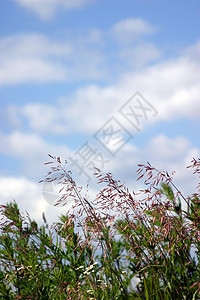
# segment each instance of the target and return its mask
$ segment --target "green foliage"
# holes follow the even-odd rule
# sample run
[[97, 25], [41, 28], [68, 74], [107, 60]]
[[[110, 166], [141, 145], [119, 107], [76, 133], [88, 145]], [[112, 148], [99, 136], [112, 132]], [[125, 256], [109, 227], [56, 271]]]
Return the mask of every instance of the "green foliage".
[[[96, 170], [96, 175], [100, 183], [107, 184], [92, 202], [81, 196], [78, 189], [68, 173], [62, 168], [60, 159], [53, 158], [56, 162], [56, 171], [63, 171], [63, 180], [67, 181], [66, 194], [69, 189], [69, 184], [75, 192], [75, 205], [73, 211], [60, 216], [60, 221], [48, 228], [45, 218], [43, 227], [39, 225], [27, 215], [21, 215], [17, 203], [13, 202], [1, 206], [0, 241], [0, 299], [96, 299], [100, 300], [113, 299], [142, 299], [151, 300], [190, 299], [194, 300], [200, 298], [200, 266], [199, 262], [200, 254], [200, 198], [197, 192], [186, 199], [173, 183], [172, 179], [167, 173], [158, 171], [149, 164], [145, 166], [140, 165], [138, 172], [141, 178], [146, 176], [145, 184], [147, 188], [140, 193], [141, 200], [136, 200], [134, 196], [124, 185], [117, 181], [109, 174], [103, 175], [100, 170]], [[196, 160], [193, 166], [198, 174], [200, 162]]]

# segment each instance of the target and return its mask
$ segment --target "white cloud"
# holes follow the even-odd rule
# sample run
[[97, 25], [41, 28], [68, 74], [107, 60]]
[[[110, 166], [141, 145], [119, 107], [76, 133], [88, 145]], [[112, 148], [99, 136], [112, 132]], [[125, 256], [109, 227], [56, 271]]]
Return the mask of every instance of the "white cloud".
[[27, 104], [21, 109], [20, 114], [23, 116], [28, 119], [29, 124], [30, 128], [38, 132], [47, 132], [51, 134], [55, 134], [60, 133], [58, 134], [68, 133], [70, 132], [70, 128], [68, 126], [67, 122], [65, 122], [65, 119], [62, 111], [59, 106], [57, 107], [52, 105], [34, 104]]
[[58, 221], [58, 215], [65, 214], [70, 207], [67, 205], [63, 207], [57, 207], [50, 205], [43, 195], [42, 191], [43, 189], [43, 185], [36, 182], [25, 177], [6, 177], [0, 176], [0, 194], [1, 204], [5, 204], [14, 200], [15, 200], [19, 207], [22, 213], [28, 212], [31, 218], [37, 221], [40, 225], [44, 223], [43, 222], [42, 213], [44, 212], [48, 223], [50, 226], [53, 222]]
[[[200, 69], [198, 55], [200, 42], [186, 50], [177, 58], [152, 64], [151, 66], [143, 68], [137, 71], [123, 73], [115, 83], [101, 87], [97, 85], [90, 85], [79, 88], [73, 94], [60, 98], [57, 103], [51, 105], [39, 104], [27, 104], [21, 107], [19, 111], [16, 106], [16, 117], [14, 118], [14, 108], [12, 108], [12, 119], [18, 120], [24, 116], [28, 122], [30, 129], [42, 133], [54, 134], [59, 133], [71, 133], [75, 132], [92, 134], [97, 130], [112, 116], [119, 118], [118, 110], [137, 90], [157, 109], [158, 113], [156, 117], [152, 119], [154, 122], [174, 120], [180, 118], [185, 118], [189, 119], [198, 118], [200, 109], [200, 100], [199, 102], [200, 89], [198, 79], [200, 76]], [[64, 55], [62, 48], [57, 45], [56, 50]], [[130, 124], [125, 124], [128, 129], [132, 129]], [[41, 51], [53, 51], [49, 46], [49, 50], [45, 49]], [[148, 120], [148, 125], [153, 121]], [[34, 53], [39, 51], [35, 48]], [[119, 119], [125, 122], [125, 120]]]
[[[161, 57], [161, 50], [157, 48], [154, 44], [145, 42], [141, 40], [136, 43], [128, 45], [120, 44], [112, 55], [112, 59], [109, 55], [113, 40], [115, 36], [112, 28], [110, 35], [110, 30], [101, 31], [94, 28], [86, 32], [79, 30], [75, 32], [66, 31], [66, 33], [61, 40], [55, 40], [41, 34], [32, 33], [28, 34], [20, 34], [2, 38], [0, 40], [0, 86], [5, 85], [10, 85], [31, 82], [37, 83], [56, 82], [84, 80], [111, 80], [126, 70], [134, 68], [140, 68]], [[129, 19], [116, 24], [117, 29], [127, 27], [123, 24], [132, 24], [131, 33], [135, 25], [137, 28], [137, 34], [142, 37], [145, 32], [150, 32], [153, 30], [151, 26], [146, 24], [142, 19]], [[128, 36], [124, 32], [121, 36]]]
[[37, 219], [37, 221], [40, 217], [41, 219], [42, 211], [44, 211], [48, 205], [48, 203], [43, 199], [41, 191], [41, 186], [35, 182], [24, 177], [18, 177], [20, 178], [12, 177], [0, 177], [0, 191], [1, 203], [5, 204], [8, 202], [15, 200], [19, 205], [20, 209], [22, 209], [24, 212], [27, 211], [31, 213], [31, 217]]
[[[190, 165], [193, 157], [197, 158], [199, 155], [200, 149], [193, 146], [190, 140], [183, 136], [179, 136], [175, 138], [170, 138], [165, 135], [158, 135], [153, 138], [145, 142], [143, 146], [137, 147], [137, 137], [132, 143], [127, 143], [118, 153], [115, 157], [112, 157], [107, 154], [104, 158], [109, 160], [102, 169], [103, 173], [110, 172], [112, 173], [115, 179], [125, 182], [125, 184], [131, 191], [138, 192], [146, 187], [143, 179], [137, 181], [137, 174], [138, 164], [142, 164], [146, 165], [148, 160], [151, 164], [151, 165], [159, 170], [163, 170], [168, 172], [171, 176], [173, 171], [177, 172], [173, 177], [173, 182], [181, 191], [186, 197], [191, 194], [197, 192], [196, 188], [200, 179], [196, 176], [191, 173], [193, 173], [191, 169], [185, 168]], [[90, 194], [90, 186], [96, 191], [105, 186], [104, 184], [96, 184], [97, 180], [91, 176], [92, 180], [89, 187], [89, 196]], [[86, 178], [82, 177], [82, 183], [86, 186]], [[98, 151], [102, 150], [99, 146]], [[80, 184], [80, 178], [78, 178], [79, 182]]]
[[104, 66], [102, 66], [102, 60], [104, 59], [104, 55], [98, 50], [99, 46], [99, 39], [98, 34], [93, 31], [88, 34], [87, 38], [80, 39], [80, 36], [71, 36], [61, 41], [56, 41], [39, 34], [23, 34], [7, 37], [0, 39], [0, 86], [9, 84], [10, 85], [24, 83], [34, 82], [38, 83], [71, 81], [83, 79], [90, 79], [94, 80], [103, 77], [105, 73]]
[[116, 179], [120, 179], [122, 182], [125, 181], [127, 186], [132, 190], [138, 192], [140, 188], [144, 188], [143, 179], [136, 181], [137, 177], [136, 171], [138, 168], [138, 164], [147, 164], [147, 160], [151, 165], [159, 170], [167, 171], [170, 175], [174, 171], [176, 172], [173, 178], [176, 185], [183, 193], [186, 197], [191, 194], [197, 192], [196, 188], [200, 179], [196, 176], [192, 174], [192, 170], [185, 168], [190, 165], [193, 158], [199, 157], [200, 150], [192, 145], [188, 138], [181, 136], [174, 138], [170, 138], [165, 135], [159, 135], [145, 142], [144, 147], [136, 147], [137, 143], [137, 139], [136, 137], [132, 144], [128, 144], [123, 148], [116, 157], [111, 160], [106, 171], [112, 172]]
[[122, 48], [119, 52], [118, 57], [126, 64], [126, 68], [133, 69], [142, 69], [143, 67], [149, 63], [161, 58], [162, 54], [161, 50], [151, 43], [146, 43], [142, 42], [142, 43], [132, 46], [124, 48]]
[[[122, 76], [118, 86], [119, 90], [123, 88], [126, 91], [130, 91], [134, 88], [142, 93], [152, 104], [158, 111], [158, 114], [156, 120], [168, 120], [180, 118], [186, 118], [190, 119], [198, 117], [198, 112], [200, 109], [200, 103], [199, 99], [200, 91], [198, 80], [200, 76], [199, 60], [186, 49], [184, 53], [180, 57], [158, 63], [146, 68], [144, 68], [136, 73], [131, 72]], [[198, 51], [199, 47], [199, 43], [198, 43], [192, 47]]]
[[148, 151], [146, 151], [146, 155], [148, 155], [151, 159], [152, 160], [153, 159], [155, 163], [159, 163], [161, 168], [169, 168], [172, 172], [172, 168], [176, 169], [176, 165], [177, 163], [179, 167], [181, 160], [182, 162], [184, 161], [184, 157], [189, 150], [191, 146], [189, 140], [185, 137], [179, 137], [172, 139], [164, 135], [158, 135], [151, 140], [147, 146]]
[[66, 101], [63, 101], [63, 112], [66, 104], [66, 113], [68, 110], [69, 116], [66, 114], [67, 119], [70, 120], [71, 127], [81, 132], [94, 132], [108, 120], [111, 116], [115, 116], [121, 120], [128, 129], [134, 128], [119, 116], [118, 109], [138, 90], [155, 108], [158, 112], [158, 115], [145, 123], [149, 126], [151, 122], [158, 122], [162, 120], [168, 121], [184, 118], [192, 120], [199, 117], [200, 105], [199, 97], [200, 93], [199, 79], [200, 77], [200, 68], [199, 61], [186, 51], [184, 55], [175, 59], [158, 63], [136, 72], [130, 72], [122, 75], [120, 79], [115, 84], [104, 87], [92, 86], [85, 87], [78, 90], [73, 98], [73, 102], [69, 105], [69, 100], [66, 96]]
[[74, 1], [68, 0], [14, 0], [15, 2], [38, 15], [41, 19], [45, 20], [49, 20], [54, 16], [58, 8], [63, 8], [67, 10], [81, 7], [86, 4], [91, 2], [93, 0], [72, 0]]
[[46, 149], [48, 145], [38, 136], [35, 134], [30, 134], [26, 133], [26, 134], [19, 131], [14, 131], [9, 135], [7, 135], [1, 134], [0, 148], [2, 153], [7, 154], [14, 155], [17, 157], [28, 157], [30, 154], [30, 157], [35, 156], [37, 156], [41, 151], [42, 150]]
[[156, 28], [142, 19], [138, 18], [129, 18], [131, 19], [126, 19], [118, 22], [112, 27], [111, 31], [111, 35], [113, 35], [115, 39], [121, 43], [131, 43], [137, 39], [140, 38], [145, 35], [153, 34], [156, 30]]
[[58, 81], [56, 80], [62, 81], [66, 79], [67, 75], [66, 71], [61, 64], [56, 61], [56, 57], [61, 56], [67, 57], [71, 50], [70, 46], [64, 44], [54, 42], [45, 37], [41, 35], [33, 34], [28, 35], [20, 35], [8, 37], [4, 38], [0, 40], [0, 85], [11, 84], [15, 84], [23, 82], [39, 82]]
[[174, 182], [177, 186], [183, 193], [186, 197], [190, 194], [197, 192], [196, 188], [199, 180], [198, 176], [193, 175], [191, 169], [185, 168], [190, 165], [194, 156], [195, 158], [199, 157], [200, 149], [192, 145], [189, 138], [185, 137], [183, 132], [183, 135], [175, 138], [170, 138], [165, 135], [156, 136], [145, 145], [146, 147], [142, 150], [140, 161], [144, 161], [145, 158], [154, 166], [159, 169], [168, 171], [169, 173], [176, 172], [174, 176]]
[[4, 59], [6, 58], [6, 52], [9, 48], [10, 53], [9, 53], [12, 58], [13, 55], [17, 55], [17, 56], [21, 55], [24, 57], [36, 56], [39, 55], [43, 57], [46, 55], [48, 56], [51, 55], [58, 55], [67, 56], [71, 51], [71, 50], [70, 46], [66, 44], [62, 44], [61, 42], [56, 42], [40, 34], [33, 33], [31, 34], [20, 34], [2, 38], [0, 42], [0, 48], [2, 52], [1, 53]]
[[64, 69], [60, 66], [53, 65], [49, 62], [45, 62], [39, 59], [20, 59], [17, 58], [11, 62], [13, 63], [8, 62], [8, 61], [1, 64], [0, 80], [1, 84], [17, 84], [23, 82], [38, 82], [43, 83], [41, 82], [56, 81], [63, 81], [66, 77]]
[[14, 131], [8, 135], [0, 133], [0, 153], [14, 157], [21, 160], [21, 169], [26, 175], [34, 177], [42, 176], [41, 173], [45, 170], [43, 166], [44, 162], [48, 161], [48, 154], [59, 156], [66, 158], [70, 156], [72, 152], [67, 146], [63, 145], [56, 145], [45, 142], [39, 135], [31, 133], [25, 133], [18, 131]]
[[0, 107], [0, 128], [3, 129], [9, 130], [14, 129], [21, 127], [22, 123], [22, 118], [21, 120], [20, 112], [18, 107], [14, 105], [8, 105], [4, 107]]

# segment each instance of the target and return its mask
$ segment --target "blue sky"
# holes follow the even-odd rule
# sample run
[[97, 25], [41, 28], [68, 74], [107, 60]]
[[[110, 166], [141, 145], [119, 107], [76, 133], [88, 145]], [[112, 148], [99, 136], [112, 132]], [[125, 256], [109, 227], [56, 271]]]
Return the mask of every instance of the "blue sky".
[[[105, 159], [106, 163], [96, 161], [98, 167], [111, 172], [133, 189], [140, 189], [140, 184], [135, 181], [137, 165], [149, 161], [158, 168], [177, 172], [175, 178], [176, 183], [187, 194], [194, 191], [196, 181], [185, 168], [194, 157], [198, 158], [200, 150], [199, 134], [200, 126], [199, 114], [200, 110], [199, 64], [200, 60], [200, 1], [108, 0], [1, 0], [0, 9], [0, 158], [1, 166], [0, 197], [2, 203], [14, 199], [18, 201], [21, 208], [29, 210], [36, 219], [40, 219], [44, 210], [51, 221], [61, 211], [52, 207], [43, 197], [42, 188], [38, 183], [47, 170], [43, 164], [48, 158], [48, 153], [70, 160], [78, 155], [82, 146], [88, 144], [97, 156]], [[139, 129], [120, 113], [120, 107], [140, 101], [149, 108], [146, 118], [139, 117], [140, 124]], [[125, 143], [114, 145], [111, 140], [106, 149], [97, 138], [97, 132], [105, 134], [106, 123], [116, 130], [119, 123], [124, 129], [123, 136]], [[87, 179], [83, 173], [79, 174], [76, 166], [71, 164], [72, 171], [80, 184], [86, 185]], [[91, 189], [95, 192], [92, 180]], [[102, 135], [99, 139], [106, 138]]]

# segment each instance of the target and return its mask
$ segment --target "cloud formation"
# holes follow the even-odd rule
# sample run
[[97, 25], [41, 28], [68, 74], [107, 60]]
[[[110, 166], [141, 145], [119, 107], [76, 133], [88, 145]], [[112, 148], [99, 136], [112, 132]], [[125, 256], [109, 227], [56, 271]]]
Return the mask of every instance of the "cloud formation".
[[[135, 71], [123, 73], [116, 82], [102, 86], [96, 84], [84, 85], [69, 95], [64, 95], [52, 104], [32, 103], [28, 103], [21, 106], [14, 105], [11, 107], [2, 108], [2, 126], [9, 128], [16, 126], [19, 130], [22, 123], [26, 122], [28, 128], [38, 134], [42, 134], [46, 133], [52, 136], [56, 134], [80, 133], [81, 134], [93, 134], [112, 116], [119, 118], [119, 108], [138, 90], [155, 108], [158, 112], [157, 116], [151, 120], [148, 120], [148, 126], [153, 122], [176, 120], [184, 118], [188, 120], [198, 119], [200, 108], [200, 100], [199, 102], [200, 88], [198, 78], [200, 78], [200, 68], [198, 54], [200, 43], [197, 43], [184, 51], [179, 57], [159, 62], [144, 68], [139, 71]], [[121, 118], [122, 123], [130, 130], [132, 129], [131, 124], [126, 124], [126, 120]], [[64, 55], [61, 49], [57, 45], [56, 50]], [[49, 47], [48, 51], [51, 52], [55, 51]], [[30, 51], [39, 51], [33, 49]]]
[[49, 143], [43, 139], [40, 135], [32, 133], [26, 133], [22, 131], [12, 131], [10, 134], [0, 133], [0, 154], [3, 154], [5, 156], [14, 157], [20, 161], [21, 171], [28, 176], [36, 178], [41, 177], [41, 170], [43, 167], [44, 162], [48, 161], [48, 154], [59, 155], [64, 157], [68, 157], [72, 154], [72, 150], [64, 144], [58, 144]]
[[69, 206], [59, 207], [55, 207], [49, 204], [44, 197], [42, 192], [43, 186], [37, 182], [33, 180], [28, 179], [25, 177], [20, 177], [8, 176], [6, 177], [0, 176], [0, 194], [1, 204], [5, 204], [15, 200], [24, 216], [28, 212], [31, 219], [37, 221], [40, 225], [43, 224], [43, 220], [42, 215], [44, 211], [46, 218], [49, 225], [58, 220], [58, 215], [65, 214]]
[[92, 2], [94, 0], [72, 0], [74, 1], [68, 0], [12, 0], [14, 1], [18, 4], [34, 13], [39, 17], [44, 20], [51, 20], [52, 18], [55, 14], [58, 9], [61, 8], [68, 10], [75, 8], [79, 8], [83, 6], [88, 3]]
[[89, 79], [93, 80], [103, 78], [104, 73], [101, 66], [103, 63], [104, 56], [98, 49], [98, 42], [91, 31], [91, 35], [84, 39], [78, 39], [81, 37], [71, 37], [67, 38], [63, 41], [57, 41], [40, 34], [20, 34], [0, 39], [0, 86], [9, 85], [13, 85], [25, 83], [42, 83], [55, 82], [77, 81], [81, 79]]
[[37, 34], [31, 34], [25, 35], [21, 34], [19, 35], [2, 38], [0, 41], [0, 85], [15, 84], [30, 82], [37, 82], [60, 81], [64, 80], [66, 77], [66, 72], [62, 65], [55, 61], [56, 57], [66, 57], [70, 52], [70, 47], [54, 42], [47, 38], [41, 35]]
[[130, 18], [117, 22], [111, 29], [111, 33], [118, 42], [123, 43], [129, 44], [138, 39], [138, 38], [141, 39], [141, 37], [155, 33], [157, 30], [157, 28], [148, 23], [144, 20], [140, 18]]
[[78, 133], [84, 134], [93, 133], [101, 127], [110, 117], [115, 116], [121, 120], [127, 128], [131, 130], [131, 124], [126, 124], [126, 120], [119, 116], [118, 109], [138, 90], [153, 106], [158, 112], [157, 116], [151, 120], [148, 120], [148, 127], [152, 122], [156, 122], [183, 119], [191, 120], [199, 118], [200, 104], [199, 98], [200, 90], [198, 79], [200, 76], [199, 60], [192, 54], [199, 49], [199, 43], [193, 46], [193, 53], [187, 50], [179, 57], [175, 59], [161, 62], [143, 69], [139, 72], [128, 72], [122, 75], [116, 83], [101, 87], [97, 85], [89, 85], [78, 89], [72, 94], [68, 96], [64, 96], [54, 104], [27, 104], [21, 107], [20, 111], [15, 117], [15, 119], [19, 118], [19, 113], [21, 114], [21, 118], [25, 118], [31, 130], [41, 133], [57, 134]]
[[[97, 80], [110, 81], [119, 74], [128, 70], [137, 69], [144, 67], [162, 57], [162, 50], [155, 45], [144, 40], [145, 34], [150, 34], [153, 30], [151, 25], [140, 19], [129, 19], [118, 23], [104, 31], [94, 29], [84, 32], [68, 32], [60, 39], [51, 38], [44, 35], [35, 33], [21, 34], [5, 37], [0, 39], [0, 86], [27, 83], [68, 82], [84, 80], [97, 81]], [[120, 35], [130, 37], [130, 44], [122, 43], [118, 40], [115, 46], [116, 38], [120, 39]], [[131, 42], [135, 35], [141, 39], [131, 44]], [[131, 23], [130, 32], [127, 24]]]

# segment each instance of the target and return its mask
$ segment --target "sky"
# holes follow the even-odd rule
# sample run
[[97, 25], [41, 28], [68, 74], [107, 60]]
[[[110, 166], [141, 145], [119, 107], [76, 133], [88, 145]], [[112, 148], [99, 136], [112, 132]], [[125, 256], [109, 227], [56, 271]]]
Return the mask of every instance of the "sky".
[[0, 7], [0, 186], [0, 203], [5, 203], [14, 199], [22, 210], [27, 210], [33, 218], [40, 222], [44, 211], [48, 222], [56, 221], [58, 214], [66, 212], [66, 207], [53, 207], [57, 189], [40, 183], [50, 167], [43, 164], [49, 161], [48, 154], [61, 157], [62, 161], [67, 161], [66, 169], [71, 171], [78, 184], [84, 187], [89, 184], [91, 200], [98, 188], [93, 173], [94, 166], [112, 174], [127, 185], [130, 189], [136, 191], [142, 188], [142, 182], [136, 181], [138, 164], [149, 162], [158, 169], [165, 170], [171, 174], [175, 170], [174, 181], [178, 188], [182, 190], [185, 196], [195, 192], [198, 180], [187, 167], [193, 158], [200, 158], [200, 142], [199, 138], [200, 124], [200, 31], [200, 2], [196, 0], [184, 1], [156, 0], [1, 0]]

